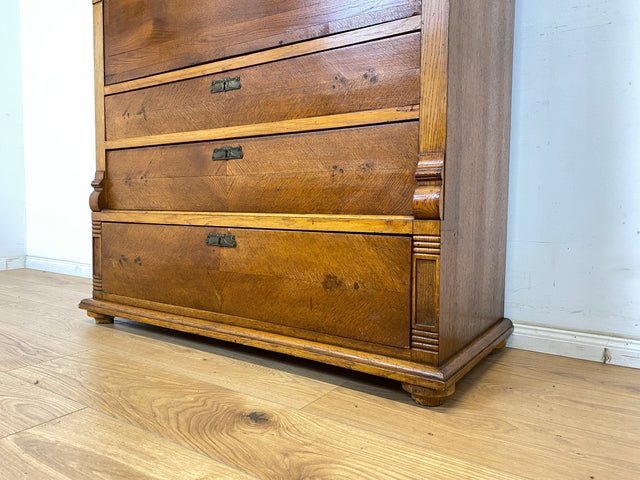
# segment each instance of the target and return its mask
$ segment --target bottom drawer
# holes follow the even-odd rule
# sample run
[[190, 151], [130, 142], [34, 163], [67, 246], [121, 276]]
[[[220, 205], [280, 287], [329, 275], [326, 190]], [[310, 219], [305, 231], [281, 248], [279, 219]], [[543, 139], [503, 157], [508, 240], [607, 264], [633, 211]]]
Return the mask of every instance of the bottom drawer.
[[410, 330], [411, 238], [404, 236], [202, 227], [167, 225], [104, 223], [102, 229], [101, 273], [103, 293], [224, 314], [326, 335], [330, 335], [399, 348], [409, 348]]

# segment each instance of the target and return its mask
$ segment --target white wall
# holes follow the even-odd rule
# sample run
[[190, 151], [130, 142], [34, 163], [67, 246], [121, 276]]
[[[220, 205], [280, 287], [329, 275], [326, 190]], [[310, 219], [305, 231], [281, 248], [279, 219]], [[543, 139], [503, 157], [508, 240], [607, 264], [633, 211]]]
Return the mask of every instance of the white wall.
[[61, 260], [72, 263], [57, 262], [64, 268], [72, 268], [71, 273], [90, 274], [91, 250], [91, 226], [88, 202], [95, 170], [95, 151], [93, 82], [92, 3], [88, 0], [20, 0], [21, 20], [25, 173], [26, 177], [27, 245], [27, 266], [56, 269], [48, 259]]
[[637, 0], [519, 0], [517, 4], [513, 94], [506, 303], [507, 315], [519, 323], [635, 339], [640, 339], [640, 4]]
[[[510, 343], [515, 346], [599, 360], [607, 347], [614, 363], [640, 365], [640, 75], [640, 2], [633, 0], [516, 0], [516, 22], [512, 122], [512, 145], [507, 264], [506, 314], [518, 325]], [[27, 261], [51, 270], [82, 266], [81, 273], [90, 275], [90, 216], [87, 202], [94, 171], [94, 151], [91, 4], [88, 0], [21, 0], [21, 19], [27, 214]]]
[[3, 0], [0, 4], [0, 156], [0, 271], [7, 268], [24, 266], [24, 259], [26, 252], [26, 221], [24, 164], [22, 118], [22, 98], [20, 58], [19, 0]]

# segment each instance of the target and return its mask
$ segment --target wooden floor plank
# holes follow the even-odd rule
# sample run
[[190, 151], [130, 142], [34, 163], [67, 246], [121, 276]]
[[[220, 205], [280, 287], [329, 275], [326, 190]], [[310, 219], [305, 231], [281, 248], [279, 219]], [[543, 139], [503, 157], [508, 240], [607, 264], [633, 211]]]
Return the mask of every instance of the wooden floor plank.
[[[624, 440], [633, 444], [640, 444], [640, 428], [630, 429], [630, 422], [640, 427], [640, 395], [622, 395], [599, 389], [589, 389], [584, 386], [567, 384], [551, 378], [533, 377], [529, 374], [521, 375], [516, 367], [503, 365], [494, 358], [489, 358], [481, 367], [471, 372], [458, 390], [459, 394], [452, 400], [456, 404], [461, 403], [483, 411], [489, 403], [492, 409], [499, 410], [504, 414], [523, 415], [522, 405], [527, 405], [527, 418], [532, 421], [553, 419], [553, 423], [561, 426], [583, 430], [591, 435], [605, 434], [618, 441]], [[611, 366], [613, 368], [626, 368]]]
[[54, 286], [66, 289], [74, 289], [82, 293], [91, 291], [92, 280], [88, 278], [30, 269], [13, 269], [11, 270], [3, 271], [0, 277], [0, 286], [23, 286], [28, 284], [44, 286]]
[[640, 369], [619, 366], [553, 355], [514, 349], [506, 349], [490, 359], [508, 369], [514, 369], [519, 375], [528, 377], [538, 381], [560, 383], [586, 389], [603, 391], [618, 395], [630, 395], [636, 398], [640, 398]]
[[[64, 342], [63, 338], [89, 348], [95, 348], [125, 356], [129, 358], [205, 381], [219, 384], [238, 391], [294, 407], [299, 408], [315, 400], [329, 391], [342, 381], [341, 371], [334, 368], [327, 369], [316, 363], [296, 360], [276, 354], [270, 354], [197, 336], [172, 332], [150, 326], [118, 321], [113, 325], [97, 325], [79, 309], [44, 308], [45, 304], [21, 304], [3, 308], [0, 312], [1, 325], [22, 332], [19, 336], [27, 337], [30, 331]], [[6, 370], [26, 365], [3, 362], [3, 354], [0, 350], [0, 368]], [[157, 342], [153, 337], [163, 339]], [[70, 348], [67, 353], [75, 353]]]
[[86, 407], [81, 404], [40, 388], [33, 384], [16, 378], [4, 373], [0, 373], [0, 437], [4, 437], [78, 410]]
[[41, 387], [77, 401], [261, 478], [354, 478], [381, 479], [520, 478], [494, 469], [476, 465], [423, 447], [368, 432], [320, 417], [130, 361], [111, 354], [91, 351], [11, 372], [30, 382], [38, 381]]
[[54, 285], [46, 285], [29, 284], [24, 286], [12, 287], [0, 286], [0, 294], [14, 296], [16, 301], [25, 300], [36, 302], [45, 302], [51, 306], [66, 308], [73, 305], [77, 305], [82, 299], [90, 296], [90, 290], [83, 293], [72, 289], [67, 289]]
[[0, 307], [0, 322], [5, 325], [10, 325], [17, 328], [41, 333], [59, 339], [82, 343], [84, 336], [87, 331], [95, 330], [95, 321], [87, 316], [85, 311], [78, 309], [75, 302], [65, 307], [52, 306], [44, 301], [40, 302], [31, 300], [21, 299]]
[[221, 478], [242, 480], [256, 478], [149, 433], [92, 410], [85, 409], [75, 413], [0, 440], [0, 454], [4, 479], [27, 478], [31, 480], [42, 478], [85, 480], [89, 479], [188, 480]]
[[[155, 328], [139, 327], [117, 322], [111, 330], [112, 335], [107, 335], [100, 331], [111, 327], [105, 326], [96, 327], [95, 332], [86, 332], [86, 336], [91, 338], [86, 344], [97, 349], [185, 376], [295, 408], [300, 408], [318, 399], [337, 386], [331, 381], [340, 382], [342, 377], [324, 372], [320, 365], [300, 362], [287, 362], [276, 355], [265, 355], [235, 346], [231, 347], [215, 340], [189, 335], [173, 335], [174, 339], [182, 340], [180, 345], [170, 341], [159, 341], [145, 336], [154, 334]], [[170, 338], [168, 332], [160, 332], [160, 338]], [[277, 363], [286, 364], [279, 369]], [[124, 327], [125, 331], [116, 330]], [[129, 333], [136, 330], [138, 334]]]
[[86, 346], [63, 340], [26, 329], [7, 324], [3, 322], [0, 326], [0, 371], [5, 371], [39, 363], [62, 356], [87, 350]]
[[[366, 430], [416, 443], [423, 442], [433, 448], [470, 461], [496, 467], [500, 466], [509, 472], [533, 478], [558, 479], [589, 478], [623, 478], [633, 472], [640, 476], [640, 457], [635, 440], [640, 424], [633, 411], [638, 402], [626, 399], [629, 414], [624, 424], [604, 406], [601, 411], [596, 407], [599, 391], [590, 399], [591, 391], [580, 389], [569, 390], [557, 384], [558, 393], [546, 393], [547, 386], [498, 369], [489, 361], [476, 366], [476, 371], [459, 382], [455, 393], [442, 407], [418, 410], [396, 389], [395, 384], [381, 380], [375, 384], [355, 380], [347, 383], [309, 406], [304, 410]], [[564, 395], [579, 396], [572, 413], [572, 400]], [[607, 418], [613, 418], [611, 427], [605, 426]], [[589, 408], [580, 408], [580, 402], [587, 402]], [[552, 383], [547, 389], [555, 390]]]
[[[159, 366], [173, 372], [219, 385], [295, 408], [299, 408], [315, 400], [329, 391], [342, 381], [340, 369], [326, 368], [314, 362], [306, 362], [275, 354], [270, 354], [202, 337], [174, 332], [133, 322], [119, 320], [112, 326], [105, 325], [97, 326], [74, 303], [72, 309], [58, 307], [52, 308], [45, 295], [40, 298], [45, 304], [22, 298], [18, 288], [14, 300], [18, 302], [0, 311], [1, 325], [10, 325], [17, 331], [24, 332], [33, 331], [45, 334], [50, 338], [66, 339], [82, 343], [88, 348], [95, 348], [114, 353], [151, 365]], [[54, 281], [54, 285], [66, 285], [66, 276], [57, 276], [44, 275], [42, 282]], [[6, 363], [5, 370], [29, 364]], [[26, 283], [34, 282], [39, 276], [29, 275]], [[164, 340], [160, 342], [148, 339], [156, 337]], [[0, 368], [3, 368], [2, 355], [0, 351]]]
[[[99, 327], [76, 304], [90, 294], [91, 280], [29, 270], [0, 271], [0, 369], [14, 369], [0, 375], [0, 432], [1, 478], [116, 478], [106, 472], [119, 472], [131, 478], [175, 478], [171, 451], [178, 448], [186, 457], [185, 464], [213, 461], [213, 473], [225, 462], [232, 470], [199, 478], [241, 478], [240, 469], [258, 478], [494, 478], [567, 479], [640, 478], [640, 370], [509, 349], [487, 358], [458, 383], [455, 394], [441, 407], [428, 409], [416, 406], [395, 382], [275, 354], [126, 321]], [[164, 453], [156, 456], [140, 448], [148, 444]], [[67, 467], [77, 460], [81, 476]], [[146, 467], [154, 463], [160, 466], [162, 474]], [[92, 424], [87, 413], [103, 419]], [[62, 452], [70, 452], [69, 461], [61, 460]], [[90, 438], [94, 424], [101, 433]], [[80, 433], [82, 423], [92, 427]]]

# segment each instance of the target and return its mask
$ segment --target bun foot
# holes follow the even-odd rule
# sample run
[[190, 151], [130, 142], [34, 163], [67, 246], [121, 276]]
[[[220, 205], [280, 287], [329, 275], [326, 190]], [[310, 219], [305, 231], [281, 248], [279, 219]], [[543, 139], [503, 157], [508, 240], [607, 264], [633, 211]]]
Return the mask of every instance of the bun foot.
[[492, 355], [505, 348], [506, 344], [506, 340], [504, 340], [495, 347], [489, 354]]
[[114, 317], [112, 316], [102, 314], [88, 311], [87, 314], [90, 317], [94, 318], [96, 324], [110, 324], [114, 322]]
[[432, 407], [441, 405], [443, 398], [454, 393], [455, 389], [455, 384], [443, 390], [438, 390], [406, 383], [402, 383], [402, 388], [409, 393], [410, 393], [413, 400], [420, 405]]

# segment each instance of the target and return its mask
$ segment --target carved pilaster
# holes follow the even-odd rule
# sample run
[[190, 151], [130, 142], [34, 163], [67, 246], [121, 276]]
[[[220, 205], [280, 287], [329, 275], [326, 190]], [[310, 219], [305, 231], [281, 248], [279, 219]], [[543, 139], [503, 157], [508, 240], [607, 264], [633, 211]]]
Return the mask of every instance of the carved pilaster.
[[95, 178], [92, 182], [91, 185], [94, 189], [90, 196], [89, 202], [91, 210], [95, 212], [102, 210], [103, 206], [103, 197], [105, 178], [105, 171], [99, 169], [96, 173]]
[[93, 294], [94, 298], [101, 298], [103, 292], [101, 270], [101, 244], [102, 222], [93, 220], [92, 223], [93, 258]]
[[444, 153], [440, 152], [420, 154], [415, 176], [418, 183], [413, 198], [414, 217], [417, 219], [429, 219], [438, 220], [443, 218], [442, 205], [441, 197], [442, 197], [444, 160]]
[[411, 341], [412, 359], [423, 362], [438, 364], [439, 342], [438, 328], [439, 318], [439, 277], [440, 235], [423, 234], [425, 235], [414, 235], [413, 240], [413, 299]]

